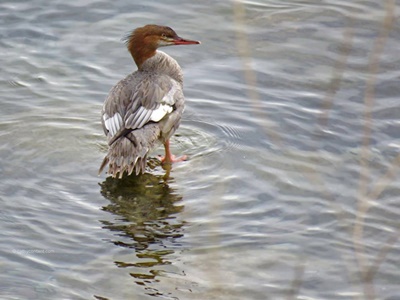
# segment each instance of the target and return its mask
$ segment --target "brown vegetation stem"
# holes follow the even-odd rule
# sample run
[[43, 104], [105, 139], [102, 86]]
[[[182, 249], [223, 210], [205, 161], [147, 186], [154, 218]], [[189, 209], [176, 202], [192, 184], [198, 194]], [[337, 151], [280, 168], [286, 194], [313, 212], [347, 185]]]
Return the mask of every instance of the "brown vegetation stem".
[[[370, 141], [372, 130], [372, 109], [374, 105], [376, 79], [379, 69], [379, 62], [388, 36], [394, 22], [395, 0], [389, 0], [385, 2], [386, 10], [385, 17], [379, 35], [375, 41], [374, 46], [369, 59], [368, 71], [369, 75], [366, 84], [364, 100], [364, 111], [363, 116], [364, 122], [362, 144], [360, 156], [360, 162], [361, 166], [358, 193], [358, 208], [353, 233], [353, 240], [354, 248], [359, 269], [361, 273], [364, 273], [366, 264], [364, 254], [365, 249], [362, 242], [364, 222], [365, 215], [370, 206], [370, 202], [368, 198], [368, 186], [370, 182], [370, 170], [369, 163], [371, 154], [370, 147]], [[364, 288], [370, 290], [370, 286]]]
[[339, 89], [343, 79], [343, 75], [345, 70], [350, 52], [352, 48], [353, 39], [354, 35], [354, 21], [351, 15], [348, 18], [348, 24], [343, 35], [343, 41], [341, 45], [339, 58], [336, 63], [333, 69], [332, 74], [332, 78], [325, 97], [323, 101], [323, 108], [322, 113], [319, 119], [320, 126], [324, 127], [327, 125], [329, 117], [329, 112], [331, 111], [336, 94]]
[[244, 4], [239, 0], [234, 2], [233, 8], [234, 14], [234, 19], [236, 27], [236, 48], [243, 64], [244, 74], [247, 87], [247, 91], [248, 97], [251, 102], [255, 116], [257, 115], [259, 122], [263, 122], [262, 127], [274, 143], [282, 148], [282, 143], [281, 138], [278, 133], [271, 128], [271, 124], [267, 123], [268, 119], [265, 109], [263, 109], [261, 100], [257, 91], [257, 77], [252, 67], [252, 56], [247, 35], [244, 33], [246, 14]]

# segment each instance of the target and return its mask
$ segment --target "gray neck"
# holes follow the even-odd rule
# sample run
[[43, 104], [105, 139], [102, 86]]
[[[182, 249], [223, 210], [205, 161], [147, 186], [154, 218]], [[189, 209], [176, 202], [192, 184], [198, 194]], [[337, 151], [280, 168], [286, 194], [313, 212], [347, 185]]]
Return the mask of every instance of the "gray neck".
[[163, 52], [157, 51], [155, 55], [145, 61], [142, 65], [140, 69], [143, 71], [155, 73], [159, 74], [168, 75], [181, 84], [183, 84], [183, 75], [182, 70], [175, 59]]

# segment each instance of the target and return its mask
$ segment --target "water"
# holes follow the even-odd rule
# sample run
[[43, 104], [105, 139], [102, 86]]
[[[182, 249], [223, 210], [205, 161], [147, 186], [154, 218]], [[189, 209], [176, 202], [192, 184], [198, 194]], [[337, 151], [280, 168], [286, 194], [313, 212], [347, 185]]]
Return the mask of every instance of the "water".
[[[400, 298], [399, 243], [399, 115], [398, 94], [400, 31], [397, 23], [391, 25], [386, 3], [395, 16], [400, 4], [390, 1], [270, 1], [171, 3], [121, 1], [0, 1], [1, 116], [0, 121], [0, 196], [1, 255], [0, 299], [319, 299], [396, 299]], [[147, 23], [165, 24], [175, 29], [180, 36], [203, 41], [200, 46], [172, 47], [164, 50], [179, 61], [184, 70], [187, 107], [182, 124], [172, 141], [174, 153], [189, 155], [188, 161], [174, 165], [168, 179], [156, 160], [150, 160], [148, 174], [117, 181], [96, 174], [107, 148], [99, 120], [101, 106], [110, 87], [136, 68], [120, 39], [132, 29]], [[160, 147], [153, 156], [163, 152]]]

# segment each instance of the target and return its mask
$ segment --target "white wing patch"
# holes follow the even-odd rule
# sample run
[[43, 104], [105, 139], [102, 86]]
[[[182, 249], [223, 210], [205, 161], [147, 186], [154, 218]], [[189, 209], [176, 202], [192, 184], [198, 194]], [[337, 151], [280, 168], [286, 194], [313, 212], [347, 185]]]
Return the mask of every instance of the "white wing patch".
[[134, 113], [129, 115], [125, 117], [125, 126], [129, 126], [127, 127], [133, 129], [141, 128], [149, 122], [149, 121], [158, 122], [164, 118], [165, 116], [173, 111], [173, 106], [175, 103], [175, 94], [180, 87], [176, 81], [173, 81], [172, 86], [168, 92], [162, 99], [154, 99], [155, 104], [159, 103], [158, 104], [155, 109], [149, 109], [141, 105]]
[[118, 132], [121, 127], [123, 123], [123, 121], [121, 115], [117, 112], [111, 117], [109, 116], [105, 113], [103, 116], [104, 123], [106, 128], [109, 132], [111, 136], [113, 136]]
[[172, 113], [175, 102], [175, 94], [180, 87], [178, 83], [174, 80], [171, 88], [165, 96], [161, 100], [156, 102], [160, 103], [156, 109], [148, 109], [143, 106], [141, 106], [133, 113], [129, 115], [126, 115], [124, 119], [122, 118], [121, 114], [117, 112], [112, 116], [110, 116], [106, 113], [103, 114], [103, 119], [105, 127], [108, 131], [111, 137], [113, 137], [120, 132], [121, 128], [126, 126], [132, 130], [141, 128], [149, 122], [149, 121], [158, 122], [164, 118], [168, 114]]
[[175, 100], [174, 96], [176, 92], [179, 87], [177, 82], [173, 80], [173, 84], [171, 88], [168, 92], [163, 98], [161, 102], [161, 105], [155, 110], [153, 110], [151, 116], [150, 115], [150, 120], [156, 122], [160, 121], [164, 116], [172, 112], [173, 111], [173, 107], [171, 107], [175, 104]]
[[150, 117], [150, 120], [156, 122], [160, 121], [164, 116], [173, 111], [173, 107], [167, 104], [161, 104], [157, 109], [152, 111], [152, 113]]

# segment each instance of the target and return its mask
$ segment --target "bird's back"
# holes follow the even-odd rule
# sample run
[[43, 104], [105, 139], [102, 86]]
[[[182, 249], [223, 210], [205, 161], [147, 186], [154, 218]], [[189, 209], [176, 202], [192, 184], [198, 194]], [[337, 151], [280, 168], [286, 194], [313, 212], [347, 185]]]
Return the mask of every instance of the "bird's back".
[[99, 173], [108, 163], [109, 167], [108, 173], [115, 177], [126, 172], [130, 174], [135, 170], [136, 174], [145, 172], [147, 153], [159, 143], [168, 140], [178, 127], [184, 107], [184, 99], [182, 89], [182, 72], [176, 61], [163, 52], [158, 52], [155, 56], [146, 61], [142, 69], [131, 74], [119, 82], [110, 90], [102, 109], [102, 125], [110, 146], [109, 151], [102, 164]]

